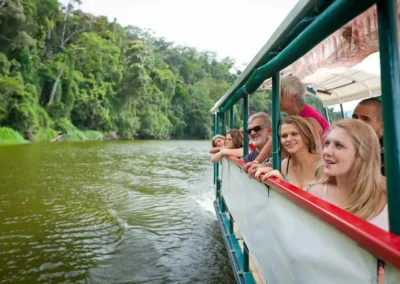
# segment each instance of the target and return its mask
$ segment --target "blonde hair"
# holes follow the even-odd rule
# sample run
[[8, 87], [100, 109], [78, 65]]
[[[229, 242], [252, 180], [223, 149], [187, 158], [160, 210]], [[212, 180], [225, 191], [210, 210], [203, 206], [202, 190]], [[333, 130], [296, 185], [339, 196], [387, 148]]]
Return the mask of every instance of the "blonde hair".
[[[382, 185], [380, 151], [379, 142], [375, 132], [369, 125], [362, 121], [354, 119], [347, 119], [335, 122], [332, 127], [331, 131], [336, 128], [340, 128], [347, 132], [348, 135], [352, 137], [352, 142], [356, 150], [355, 159], [349, 174], [349, 182], [350, 194], [348, 199], [341, 207], [345, 210], [363, 219], [369, 220], [378, 214], [383, 200], [386, 199], [386, 192], [384, 186]], [[330, 176], [322, 179], [320, 183], [336, 184], [336, 177]]]
[[[313, 134], [311, 126], [305, 119], [298, 116], [297, 116], [291, 115], [293, 116], [287, 116], [281, 123], [279, 129], [279, 135], [281, 131], [281, 127], [286, 124], [287, 125], [292, 125], [299, 133], [303, 140], [308, 152], [314, 154], [320, 154], [317, 149], [317, 145], [315, 140], [315, 136]], [[286, 151], [281, 142], [280, 143], [282, 152], [286, 158], [290, 157], [290, 154]]]
[[288, 76], [281, 79], [281, 92], [282, 96], [291, 96], [298, 95], [297, 103], [300, 107], [305, 105], [305, 99], [306, 89], [305, 85], [301, 82], [299, 78], [295, 76]]

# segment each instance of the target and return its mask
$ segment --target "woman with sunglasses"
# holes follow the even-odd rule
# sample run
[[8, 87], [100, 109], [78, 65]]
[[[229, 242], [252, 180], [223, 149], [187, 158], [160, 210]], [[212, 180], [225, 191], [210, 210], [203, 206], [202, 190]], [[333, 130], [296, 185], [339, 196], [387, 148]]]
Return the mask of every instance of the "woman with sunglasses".
[[223, 157], [224, 156], [232, 156], [239, 157], [239, 158], [243, 157], [243, 136], [241, 131], [239, 130], [234, 129], [229, 131], [228, 131], [226, 135], [224, 147], [217, 153], [212, 155], [211, 160], [211, 162], [216, 162], [220, 161]]
[[[280, 145], [284, 158], [281, 163], [281, 172], [274, 170], [269, 166], [259, 167], [255, 175], [257, 179], [264, 180], [269, 177], [278, 177], [308, 192], [317, 179], [320, 175], [322, 170], [322, 162], [320, 154], [318, 153], [317, 146], [311, 127], [306, 120], [298, 116], [289, 116], [282, 121], [279, 129]], [[259, 176], [263, 173], [267, 173], [263, 177]]]

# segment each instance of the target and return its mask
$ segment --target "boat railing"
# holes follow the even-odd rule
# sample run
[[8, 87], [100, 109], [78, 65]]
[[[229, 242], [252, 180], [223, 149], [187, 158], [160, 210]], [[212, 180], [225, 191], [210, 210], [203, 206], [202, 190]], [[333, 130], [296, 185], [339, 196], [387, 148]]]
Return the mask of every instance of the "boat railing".
[[[400, 283], [400, 237], [379, 228], [362, 219], [281, 180], [272, 178], [263, 183], [249, 178], [242, 168], [244, 161], [230, 157], [222, 160], [219, 193], [220, 198], [216, 201], [215, 205], [225, 239], [231, 246], [229, 252], [231, 259], [237, 266], [235, 270], [238, 283], [253, 283], [248, 263], [250, 257], [266, 283], [377, 283], [379, 275], [378, 262], [385, 263], [385, 283]], [[240, 247], [238, 241], [243, 238], [244, 247]]]
[[[280, 120], [280, 78], [283, 71], [343, 26], [376, 4], [372, 14], [378, 26], [379, 51], [384, 130], [385, 162], [390, 232], [386, 232], [334, 206], [284, 182], [271, 179], [264, 184], [248, 178], [241, 168], [243, 162], [233, 159], [223, 159], [222, 164], [214, 163], [214, 181], [217, 191], [215, 205], [225, 240], [229, 248], [229, 254], [233, 262], [237, 282], [253, 283], [254, 279], [249, 271], [249, 253], [267, 283], [377, 283], [378, 260], [385, 263], [385, 283], [400, 283], [400, 130], [400, 67], [398, 33], [398, 0], [300, 0], [293, 10], [260, 52], [228, 91], [216, 103], [210, 112], [214, 114], [214, 134], [225, 134], [227, 114], [232, 128], [234, 115], [233, 106], [242, 100], [243, 129], [246, 130], [249, 111], [249, 96], [257, 90], [266, 79], [272, 78], [272, 142], [273, 168], [279, 170], [281, 158], [279, 149], [278, 128]], [[248, 136], [244, 134], [244, 156], [248, 153]], [[238, 243], [234, 227], [242, 236], [244, 242]], [[359, 39], [356, 31], [354, 41]]]

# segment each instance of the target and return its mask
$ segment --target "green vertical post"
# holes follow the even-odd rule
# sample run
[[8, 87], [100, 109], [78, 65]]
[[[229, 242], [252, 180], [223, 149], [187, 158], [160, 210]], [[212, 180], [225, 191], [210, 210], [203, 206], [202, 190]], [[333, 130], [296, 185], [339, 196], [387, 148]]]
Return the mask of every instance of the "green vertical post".
[[328, 111], [327, 107], [324, 107], [324, 112], [326, 120], [330, 123], [331, 123]]
[[380, 63], [381, 73], [381, 83], [383, 112], [383, 116], [385, 129], [384, 133], [385, 153], [385, 168], [387, 187], [387, 194], [389, 213], [389, 222], [390, 232], [400, 236], [400, 160], [399, 156], [400, 152], [400, 110], [400, 73], [397, 26], [397, 0], [380, 0], [377, 4], [379, 35]]
[[232, 108], [230, 110], [230, 129], [234, 129], [235, 128], [234, 119], [234, 106], [232, 106]]
[[[219, 132], [219, 124], [218, 113], [217, 111], [214, 115], [214, 135], [217, 135]], [[218, 163], [214, 163], [214, 184], [217, 185], [218, 178], [219, 172], [219, 165]], [[217, 199], [218, 197], [218, 189], [217, 191]]]
[[229, 216], [229, 223], [228, 232], [229, 234], [233, 234], [234, 233], [233, 218], [231, 214], [229, 213], [231, 212], [228, 212]]
[[278, 134], [280, 115], [280, 74], [278, 71], [272, 78], [272, 146], [273, 168], [280, 171], [281, 167], [281, 160], [279, 146], [279, 132]]
[[214, 115], [214, 135], [217, 135], [219, 131], [218, 126], [219, 121], [218, 120], [218, 113], [217, 111]]
[[244, 158], [249, 152], [249, 141], [247, 133], [247, 128], [248, 126], [247, 121], [248, 123], [249, 105], [249, 100], [248, 95], [245, 95], [243, 98], [243, 112], [242, 110], [243, 116], [243, 124], [244, 136], [243, 142], [244, 148], [243, 147], [244, 154]]
[[221, 112], [220, 115], [221, 126], [220, 133], [221, 134], [225, 136], [226, 132], [225, 123], [225, 113], [223, 112]]
[[222, 212], [226, 212], [227, 210], [226, 204], [224, 199], [220, 194], [220, 203], [219, 201], [220, 207], [220, 211]]
[[340, 104], [341, 113], [342, 119], [345, 119], [345, 114], [344, 113], [343, 106], [344, 105]]
[[247, 243], [244, 243], [243, 252], [243, 272], [249, 272], [249, 257], [248, 248], [246, 244]]

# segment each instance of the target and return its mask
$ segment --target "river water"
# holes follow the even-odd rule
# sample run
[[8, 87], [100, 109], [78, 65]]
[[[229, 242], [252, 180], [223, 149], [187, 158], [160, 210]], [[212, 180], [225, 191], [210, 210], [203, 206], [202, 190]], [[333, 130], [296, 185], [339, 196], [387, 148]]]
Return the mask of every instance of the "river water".
[[213, 196], [212, 177], [213, 169], [207, 152], [209, 141], [120, 141], [114, 142], [54, 143], [7, 146], [0, 147], [0, 283], [223, 283], [235, 283], [212, 205]]

